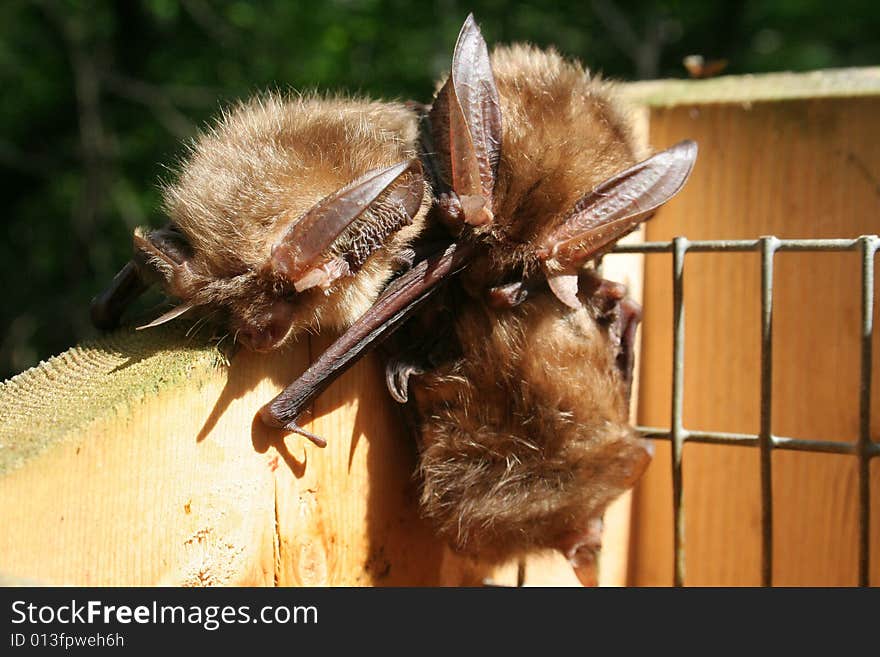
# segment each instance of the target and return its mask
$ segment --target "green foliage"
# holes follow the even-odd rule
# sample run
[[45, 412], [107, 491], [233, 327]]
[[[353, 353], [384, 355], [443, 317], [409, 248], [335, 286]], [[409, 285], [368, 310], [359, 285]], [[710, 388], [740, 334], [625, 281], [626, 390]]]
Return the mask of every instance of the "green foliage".
[[405, 3], [400, 0], [326, 0], [319, 2], [216, 0], [134, 0], [125, 2], [9, 0], [0, 4], [0, 80], [5, 96], [0, 108], [0, 165], [6, 202], [0, 246], [0, 274], [5, 284], [5, 302], [0, 310], [0, 377], [5, 377], [94, 334], [88, 322], [88, 301], [129, 257], [133, 226], [162, 224], [156, 185], [181, 153], [181, 143], [222, 106], [264, 88], [346, 90], [384, 97], [429, 99], [434, 81], [448, 65], [455, 37], [465, 15], [473, 10], [490, 43], [521, 40], [558, 48], [612, 77], [683, 77], [682, 57], [692, 54], [729, 59], [729, 73], [880, 64], [880, 15], [873, 1], [765, 0], [758, 2], [704, 2], [697, 0], [606, 0], [508, 3], [496, 0]]

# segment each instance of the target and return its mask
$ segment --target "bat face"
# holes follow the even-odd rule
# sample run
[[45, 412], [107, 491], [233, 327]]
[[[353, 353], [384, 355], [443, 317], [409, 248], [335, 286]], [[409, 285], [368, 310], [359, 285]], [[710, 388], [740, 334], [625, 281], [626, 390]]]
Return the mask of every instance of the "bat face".
[[271, 95], [250, 101], [228, 113], [195, 141], [174, 182], [164, 188], [165, 207], [171, 222], [164, 230], [135, 232], [135, 269], [146, 279], [156, 280], [182, 304], [150, 325], [171, 319], [192, 307], [224, 314], [232, 334], [255, 350], [273, 350], [303, 330], [321, 327], [343, 328], [370, 306], [396, 267], [395, 255], [421, 230], [427, 202], [415, 149], [416, 117], [402, 105], [357, 100], [310, 97], [287, 99]]

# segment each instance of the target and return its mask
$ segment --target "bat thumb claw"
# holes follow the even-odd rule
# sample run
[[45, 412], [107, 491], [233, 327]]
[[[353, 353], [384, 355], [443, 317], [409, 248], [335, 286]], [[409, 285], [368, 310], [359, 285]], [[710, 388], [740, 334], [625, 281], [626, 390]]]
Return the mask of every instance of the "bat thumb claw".
[[273, 411], [271, 403], [261, 407], [258, 413], [262, 422], [266, 425], [273, 428], [286, 430], [300, 435], [307, 438], [317, 446], [324, 449], [327, 445], [327, 441], [322, 437], [308, 431], [299, 426], [295, 421], [285, 422]]
[[284, 426], [285, 429], [309, 439], [312, 442], [318, 447], [323, 448], [327, 447], [327, 440], [300, 427], [294, 421]]

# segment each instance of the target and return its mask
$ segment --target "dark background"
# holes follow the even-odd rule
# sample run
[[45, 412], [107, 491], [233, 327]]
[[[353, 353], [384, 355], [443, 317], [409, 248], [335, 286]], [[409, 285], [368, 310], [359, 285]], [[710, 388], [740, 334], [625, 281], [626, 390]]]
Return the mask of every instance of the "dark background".
[[130, 256], [132, 229], [137, 225], [161, 225], [156, 184], [182, 150], [181, 144], [225, 104], [264, 88], [348, 90], [386, 98], [430, 99], [434, 79], [447, 68], [455, 38], [465, 15], [473, 10], [488, 42], [530, 41], [541, 46], [551, 45], [613, 78], [687, 77], [681, 60], [691, 53], [730, 60], [726, 74], [880, 64], [880, 11], [875, 0], [794, 0], [741, 2], [593, 0], [547, 2], [346, 0], [254, 2], [209, 0], [70, 1], [4, 0], [0, 5], [0, 185], [7, 202], [3, 208], [0, 268], [4, 297], [0, 310], [0, 378], [5, 378], [94, 334], [88, 320], [88, 302]]

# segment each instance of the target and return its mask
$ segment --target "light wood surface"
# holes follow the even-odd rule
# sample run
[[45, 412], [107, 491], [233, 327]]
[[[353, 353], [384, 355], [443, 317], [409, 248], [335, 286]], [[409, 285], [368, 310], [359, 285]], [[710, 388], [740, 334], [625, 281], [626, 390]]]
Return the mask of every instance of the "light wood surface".
[[[697, 96], [659, 95], [651, 112], [651, 142], [660, 149], [687, 137], [699, 142], [699, 160], [686, 190], [647, 225], [647, 240], [749, 238], [772, 234], [782, 238], [849, 238], [880, 231], [880, 92], [876, 68], [862, 76], [874, 80], [872, 96], [749, 102], [748, 82], [741, 79], [736, 102], [698, 102]], [[856, 253], [781, 253], [776, 255], [773, 369], [773, 433], [784, 436], [854, 442], [858, 435], [859, 389], [860, 255]], [[758, 433], [760, 414], [760, 258], [758, 254], [690, 254], [685, 265], [686, 348], [685, 352], [684, 425], [687, 429]], [[774, 583], [781, 585], [854, 585], [857, 581], [857, 470], [855, 457], [776, 451], [773, 456]], [[757, 585], [761, 582], [759, 453], [758, 449], [686, 444], [683, 470], [686, 524], [686, 585]], [[639, 420], [647, 426], [670, 426], [672, 328], [671, 255], [651, 255], [646, 258], [645, 305]], [[631, 584], [671, 585], [673, 560], [670, 452], [668, 443], [658, 442], [656, 457], [636, 493]], [[873, 463], [872, 584], [880, 584], [880, 479]], [[872, 438], [880, 432], [880, 385], [876, 382], [880, 352], [875, 334]], [[768, 90], [762, 82], [755, 96], [767, 98]]]
[[798, 99], [804, 100], [832, 98], [875, 97], [880, 93], [880, 67], [863, 67], [820, 70], [803, 73], [786, 72], [722, 76], [701, 80], [679, 79], [651, 80], [630, 83], [622, 86], [623, 92], [630, 102], [647, 107], [668, 107], [686, 105], [737, 104], [746, 105], [758, 102], [773, 102]]
[[[58, 585], [480, 585], [486, 580], [511, 587], [517, 583], [518, 564], [486, 565], [450, 552], [417, 516], [414, 453], [387, 395], [377, 360], [369, 356], [344, 375], [317, 402], [307, 428], [330, 439], [323, 451], [300, 437], [267, 429], [255, 419], [256, 410], [296, 376], [331, 338], [306, 339], [284, 354], [259, 355], [242, 350], [225, 367], [222, 355], [202, 336], [186, 337], [179, 328], [147, 332], [123, 331], [93, 345], [76, 348], [0, 385], [0, 555], [0, 572], [5, 580]], [[540, 560], [530, 570], [530, 583], [577, 583], [568, 564]]]

